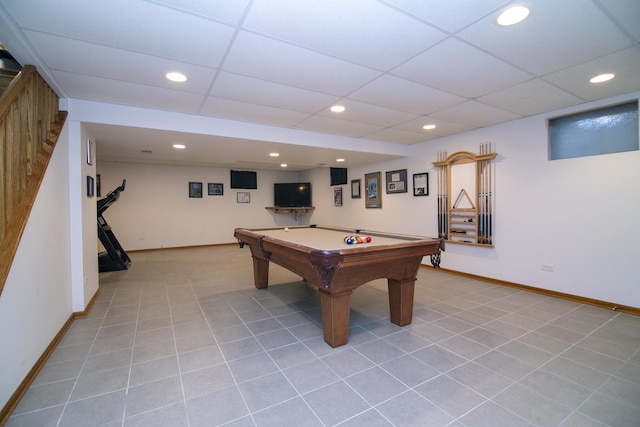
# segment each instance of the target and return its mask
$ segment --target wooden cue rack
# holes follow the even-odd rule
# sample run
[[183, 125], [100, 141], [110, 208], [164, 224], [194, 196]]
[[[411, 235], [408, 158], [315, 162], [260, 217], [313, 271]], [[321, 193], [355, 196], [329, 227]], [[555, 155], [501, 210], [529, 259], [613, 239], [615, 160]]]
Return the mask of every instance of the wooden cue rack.
[[[493, 198], [494, 172], [492, 160], [496, 157], [497, 153], [493, 152], [491, 143], [481, 143], [479, 154], [463, 151], [457, 152], [448, 156], [446, 152], [439, 152], [433, 165], [437, 167], [438, 185], [437, 199], [438, 203], [438, 228], [439, 236], [452, 243], [493, 247]], [[475, 163], [475, 176], [469, 188], [452, 188], [456, 171], [455, 166], [461, 165]], [[452, 190], [457, 194], [452, 201]]]

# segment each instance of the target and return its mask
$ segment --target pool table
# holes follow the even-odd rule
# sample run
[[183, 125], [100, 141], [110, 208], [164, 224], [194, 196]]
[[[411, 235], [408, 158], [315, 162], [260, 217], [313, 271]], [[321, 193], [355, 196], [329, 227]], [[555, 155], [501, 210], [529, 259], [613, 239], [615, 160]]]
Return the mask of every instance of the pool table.
[[[430, 255], [432, 264], [437, 268], [440, 261], [440, 251], [444, 249], [444, 239], [322, 226], [304, 226], [252, 229], [236, 228], [234, 234], [241, 247], [248, 244], [253, 259], [254, 279], [255, 287], [260, 289], [268, 287], [269, 262], [273, 262], [299, 275], [305, 280], [318, 288], [320, 296], [323, 327], [325, 341], [334, 348], [348, 342], [350, 295], [358, 287], [375, 279], [387, 278], [391, 321], [400, 326], [410, 324], [412, 320], [414, 289], [417, 273], [424, 256]], [[359, 244], [345, 244], [344, 235], [371, 236], [371, 242]]]

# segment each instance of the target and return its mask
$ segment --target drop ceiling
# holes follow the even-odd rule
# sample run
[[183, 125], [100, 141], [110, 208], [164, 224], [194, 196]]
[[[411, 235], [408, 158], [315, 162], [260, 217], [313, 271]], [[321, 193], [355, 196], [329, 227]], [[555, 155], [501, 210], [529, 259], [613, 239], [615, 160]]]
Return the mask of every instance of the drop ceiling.
[[[97, 141], [99, 157], [110, 160], [213, 165], [261, 169], [278, 168], [279, 161], [264, 157], [267, 150], [284, 151], [294, 171], [332, 164], [337, 157], [347, 157], [349, 167], [397, 157], [410, 145], [511, 120], [640, 90], [640, 0], [532, 0], [524, 3], [532, 10], [526, 21], [512, 27], [499, 27], [495, 22], [498, 14], [513, 2], [494, 0], [125, 0], [98, 1], [0, 0], [0, 40], [21, 64], [34, 64], [61, 98], [96, 101], [243, 122], [316, 134], [345, 137], [355, 146], [327, 147], [320, 142], [296, 145], [224, 136], [207, 136], [123, 126], [86, 124]], [[614, 80], [597, 85], [588, 83], [590, 78], [604, 71], [617, 74]], [[173, 83], [163, 77], [169, 71], [180, 71], [189, 77], [185, 83]], [[166, 147], [180, 139], [188, 148], [180, 153]], [[345, 113], [333, 114], [328, 108], [336, 103], [346, 107]], [[437, 128], [427, 131], [421, 127], [433, 123]], [[371, 144], [372, 150], [362, 150], [362, 142]]]

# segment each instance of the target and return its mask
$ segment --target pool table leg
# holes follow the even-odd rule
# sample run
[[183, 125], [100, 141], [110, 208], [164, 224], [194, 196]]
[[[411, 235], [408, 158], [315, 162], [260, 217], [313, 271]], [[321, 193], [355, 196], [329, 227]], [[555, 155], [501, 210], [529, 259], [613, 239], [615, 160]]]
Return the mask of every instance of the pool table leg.
[[351, 290], [342, 293], [334, 294], [330, 294], [323, 289], [319, 289], [320, 295], [322, 316], [324, 336], [325, 341], [332, 347], [337, 347], [346, 344], [348, 340], [349, 326], [350, 300]]
[[256, 288], [260, 289], [267, 288], [268, 284], [269, 266], [269, 260], [262, 258], [253, 257], [254, 279], [254, 283]]
[[390, 318], [391, 322], [400, 326], [404, 326], [410, 324], [412, 321], [412, 316], [414, 297], [415, 279], [403, 280], [388, 279], [388, 290], [390, 310]]

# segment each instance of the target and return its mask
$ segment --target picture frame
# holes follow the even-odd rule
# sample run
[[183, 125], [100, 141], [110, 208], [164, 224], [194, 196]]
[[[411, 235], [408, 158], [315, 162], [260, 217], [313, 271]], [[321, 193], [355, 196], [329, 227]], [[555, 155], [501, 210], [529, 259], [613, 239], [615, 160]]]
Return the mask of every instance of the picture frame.
[[342, 202], [342, 195], [343, 197], [342, 187], [338, 187], [340, 188], [334, 188], [334, 206], [339, 207], [341, 207], [343, 203]]
[[380, 191], [381, 181], [381, 172], [375, 172], [371, 173], [365, 174], [365, 181], [366, 191], [365, 208], [382, 208], [382, 192]]
[[425, 172], [426, 173], [419, 173], [413, 174], [413, 196], [429, 196], [429, 174]]
[[101, 197], [101, 176], [100, 174], [96, 174], [95, 187], [95, 192], [97, 197]]
[[87, 192], [87, 197], [91, 198], [94, 197], [95, 191], [95, 182], [93, 177], [91, 176], [87, 176], [86, 178]]
[[223, 189], [223, 184], [221, 183], [208, 183], [208, 195], [213, 196], [223, 195], [224, 190]]
[[202, 198], [202, 182], [189, 182], [189, 193], [188, 191], [189, 198]]
[[397, 170], [386, 172], [386, 194], [401, 193], [407, 193], [407, 169], [400, 169], [402, 170]]
[[237, 192], [237, 203], [250, 203], [250, 196], [251, 196], [250, 192]]
[[351, 181], [351, 198], [354, 199], [361, 198], [361, 181], [360, 179], [356, 179]]
[[93, 143], [90, 138], [86, 138], [86, 162], [89, 166], [93, 164]]

